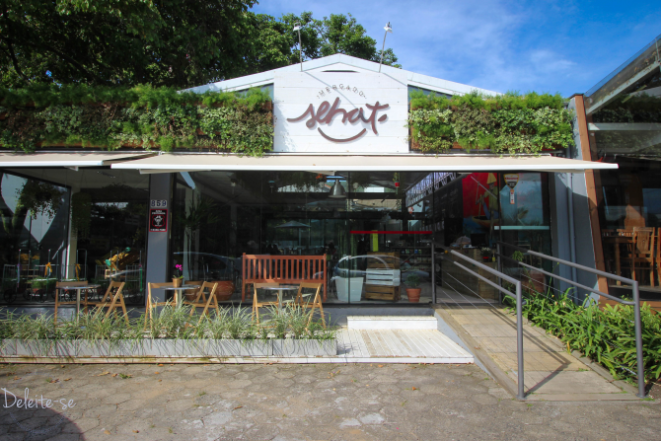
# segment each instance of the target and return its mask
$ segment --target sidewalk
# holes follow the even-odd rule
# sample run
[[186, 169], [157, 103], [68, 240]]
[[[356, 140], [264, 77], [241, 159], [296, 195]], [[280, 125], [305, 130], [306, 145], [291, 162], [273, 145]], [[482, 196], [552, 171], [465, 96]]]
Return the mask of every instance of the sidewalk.
[[[639, 400], [634, 387], [622, 381], [614, 381], [607, 370], [581, 357], [579, 353], [570, 354], [559, 339], [524, 321], [524, 366], [526, 399], [532, 401], [606, 401]], [[439, 315], [458, 335], [468, 346], [478, 361], [485, 365], [498, 382], [515, 396], [518, 380], [516, 333], [516, 317], [506, 312], [503, 308], [495, 306], [466, 306], [438, 305], [435, 309]]]

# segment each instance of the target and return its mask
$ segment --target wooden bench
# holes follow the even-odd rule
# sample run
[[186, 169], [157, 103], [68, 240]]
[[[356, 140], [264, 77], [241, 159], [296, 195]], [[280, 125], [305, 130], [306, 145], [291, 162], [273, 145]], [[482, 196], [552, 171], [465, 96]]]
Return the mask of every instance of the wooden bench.
[[245, 301], [246, 285], [257, 283], [295, 284], [306, 283], [321, 283], [323, 287], [323, 299], [327, 301], [327, 280], [326, 255], [249, 255], [244, 253], [242, 261], [242, 301]]

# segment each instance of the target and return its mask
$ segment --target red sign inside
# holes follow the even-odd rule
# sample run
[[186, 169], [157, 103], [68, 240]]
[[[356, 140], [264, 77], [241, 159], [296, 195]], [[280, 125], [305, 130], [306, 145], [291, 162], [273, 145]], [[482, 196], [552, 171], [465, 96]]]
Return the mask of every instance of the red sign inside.
[[168, 214], [168, 209], [150, 209], [150, 232], [167, 232]]

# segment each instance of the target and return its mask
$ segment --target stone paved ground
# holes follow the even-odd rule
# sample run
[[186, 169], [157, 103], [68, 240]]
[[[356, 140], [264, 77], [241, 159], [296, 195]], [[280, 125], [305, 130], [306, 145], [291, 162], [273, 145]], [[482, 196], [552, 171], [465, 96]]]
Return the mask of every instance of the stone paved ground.
[[[561, 403], [539, 402], [529, 404], [515, 401], [476, 365], [327, 365], [151, 365], [0, 365], [0, 440], [25, 440], [411, 440], [660, 440], [661, 406], [654, 402]], [[16, 409], [9, 393], [23, 395], [26, 387], [30, 398], [63, 399], [52, 409]], [[74, 406], [62, 412], [69, 399]]]

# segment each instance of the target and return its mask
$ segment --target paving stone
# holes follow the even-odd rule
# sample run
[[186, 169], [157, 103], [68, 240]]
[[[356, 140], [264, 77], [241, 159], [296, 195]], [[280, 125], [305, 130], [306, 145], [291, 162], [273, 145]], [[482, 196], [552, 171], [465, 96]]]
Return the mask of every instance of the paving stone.
[[[426, 439], [487, 440], [585, 440], [616, 439], [657, 440], [660, 406], [655, 403], [581, 403], [517, 402], [476, 366], [418, 365], [338, 365], [263, 365], [197, 366], [194, 379], [189, 373], [191, 365], [164, 366], [173, 380], [159, 382], [160, 375], [144, 375], [145, 379], [140, 381], [93, 376], [102, 371], [134, 373], [155, 371], [155, 366], [75, 366], [78, 382], [75, 387], [47, 384], [36, 379], [30, 389], [31, 396], [46, 390], [74, 399], [78, 405], [66, 414], [66, 420], [50, 438], [65, 435], [72, 439], [101, 440], [267, 440], [347, 440], [402, 441]], [[0, 440], [25, 439], [0, 405]], [[99, 384], [111, 386], [112, 393], [97, 401], [78, 391], [88, 386], [88, 392], [94, 392]], [[113, 394], [127, 400], [104, 409]], [[28, 371], [35, 368], [19, 364], [15, 369]], [[24, 419], [39, 418], [33, 409]], [[0, 375], [0, 389], [9, 382]], [[51, 415], [48, 421], [51, 425], [57, 415]], [[329, 372], [341, 372], [329, 378]], [[584, 372], [567, 371], [576, 375]]]

